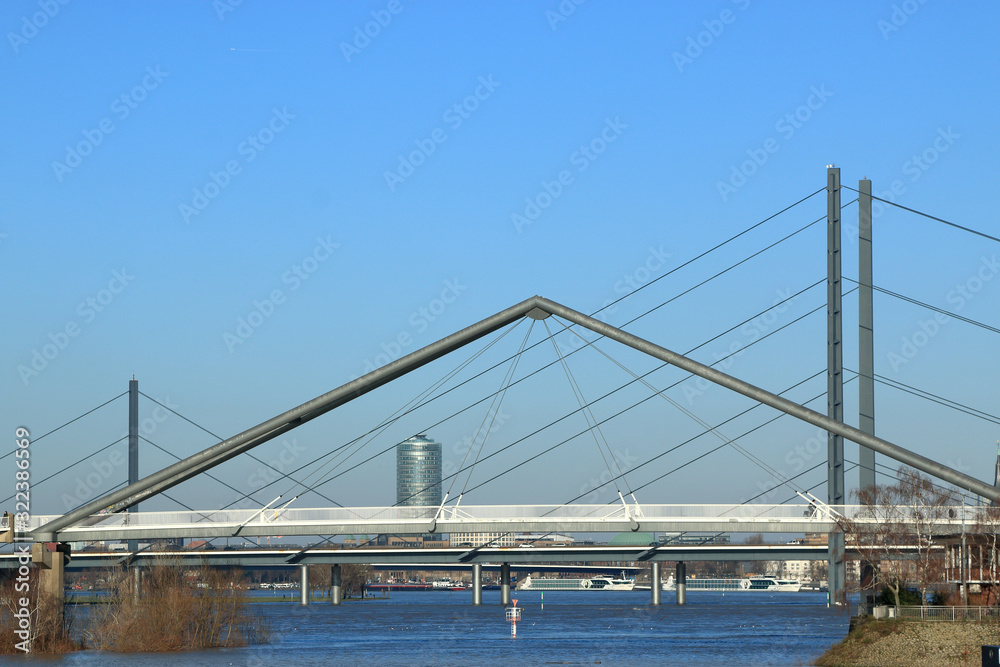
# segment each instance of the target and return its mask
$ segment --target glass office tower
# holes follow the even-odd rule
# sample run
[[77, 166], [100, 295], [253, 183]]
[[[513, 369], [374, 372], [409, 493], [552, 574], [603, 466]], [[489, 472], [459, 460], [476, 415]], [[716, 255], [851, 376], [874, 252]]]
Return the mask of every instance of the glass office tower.
[[433, 441], [423, 434], [418, 434], [398, 444], [396, 455], [396, 481], [397, 505], [406, 506], [440, 506], [442, 499], [442, 444]]

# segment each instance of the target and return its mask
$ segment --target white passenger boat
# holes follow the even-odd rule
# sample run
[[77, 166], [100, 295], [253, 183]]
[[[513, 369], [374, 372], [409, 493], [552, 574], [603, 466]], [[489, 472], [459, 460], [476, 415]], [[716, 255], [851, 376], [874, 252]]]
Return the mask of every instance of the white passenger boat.
[[630, 591], [634, 589], [635, 579], [617, 578], [600, 575], [589, 578], [534, 578], [527, 576], [518, 585], [518, 590], [536, 590], [540, 591], [559, 590], [597, 590]]
[[[758, 576], [745, 578], [686, 578], [686, 588], [688, 592], [697, 591], [718, 592], [741, 591], [798, 592], [802, 587], [801, 581], [781, 579], [768, 576]], [[668, 591], [676, 591], [675, 577], [671, 575], [663, 582], [662, 589]]]

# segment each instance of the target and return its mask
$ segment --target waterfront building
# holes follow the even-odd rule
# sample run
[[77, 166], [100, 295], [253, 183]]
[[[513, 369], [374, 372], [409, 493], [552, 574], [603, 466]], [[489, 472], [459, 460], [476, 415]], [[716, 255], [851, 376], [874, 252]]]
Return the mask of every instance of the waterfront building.
[[401, 506], [440, 506], [442, 499], [441, 479], [442, 475], [442, 457], [441, 444], [430, 439], [424, 434], [418, 434], [398, 444], [396, 448], [396, 505]]
[[483, 533], [450, 533], [450, 545], [453, 547], [480, 547], [486, 545], [497, 547], [515, 547], [515, 536], [510, 533], [487, 532]]

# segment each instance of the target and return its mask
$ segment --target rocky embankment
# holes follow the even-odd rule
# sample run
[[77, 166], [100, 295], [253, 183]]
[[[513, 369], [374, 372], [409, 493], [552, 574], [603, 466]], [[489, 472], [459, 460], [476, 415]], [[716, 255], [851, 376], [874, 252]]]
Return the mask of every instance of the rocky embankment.
[[823, 666], [881, 667], [905, 665], [915, 667], [936, 667], [948, 665], [981, 665], [981, 645], [1000, 645], [1000, 625], [995, 622], [967, 622], [875, 620], [869, 619], [852, 625], [852, 630], [844, 640], [830, 649], [815, 664]]

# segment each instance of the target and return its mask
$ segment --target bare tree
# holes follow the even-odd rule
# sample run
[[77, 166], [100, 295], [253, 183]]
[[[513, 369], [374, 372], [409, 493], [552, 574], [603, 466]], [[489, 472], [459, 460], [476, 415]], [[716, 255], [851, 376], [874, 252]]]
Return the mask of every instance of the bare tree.
[[897, 473], [897, 480], [895, 484], [875, 485], [855, 491], [853, 495], [860, 507], [856, 516], [841, 518], [838, 522], [844, 533], [847, 548], [875, 567], [875, 576], [869, 581], [859, 582], [859, 588], [866, 590], [881, 586], [891, 591], [898, 607], [900, 590], [908, 583], [907, 560], [914, 564], [912, 578], [920, 588], [924, 602], [930, 585], [941, 580], [944, 569], [943, 552], [935, 532], [940, 521], [947, 517], [948, 506], [953, 500], [950, 492], [935, 485], [916, 470], [902, 466]]
[[921, 592], [921, 604], [926, 606], [929, 587], [942, 580], [945, 568], [944, 551], [938, 537], [941, 533], [940, 523], [948, 518], [949, 506], [955, 504], [952, 492], [935, 484], [915, 470], [904, 466], [900, 468], [897, 474], [898, 480], [897, 484], [899, 496], [906, 503], [916, 545], [915, 578]]
[[[984, 590], [985, 595], [985, 605], [1000, 604], [1000, 597], [997, 592], [1000, 587], [1000, 568], [998, 563], [1000, 542], [1000, 506], [991, 505], [980, 508], [977, 513], [974, 524], [971, 528], [971, 541], [979, 556], [973, 558], [973, 566], [977, 566], [975, 572], [979, 580], [990, 583], [989, 588]], [[972, 572], [966, 571], [964, 562], [961, 566], [963, 571], [963, 582], [971, 577]], [[960, 557], [964, 560], [965, 554], [960, 552]]]

